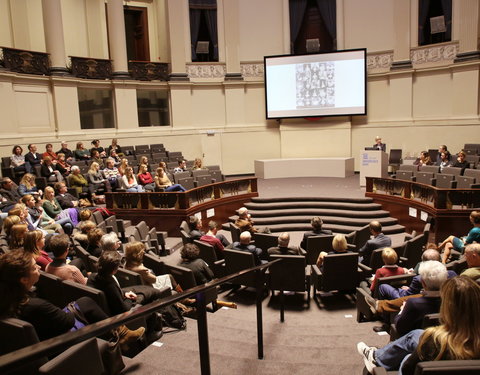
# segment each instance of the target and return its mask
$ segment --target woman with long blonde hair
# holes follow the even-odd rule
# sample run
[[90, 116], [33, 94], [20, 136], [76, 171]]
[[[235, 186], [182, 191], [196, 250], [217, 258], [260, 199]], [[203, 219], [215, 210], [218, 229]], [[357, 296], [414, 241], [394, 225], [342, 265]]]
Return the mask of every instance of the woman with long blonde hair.
[[99, 190], [106, 191], [111, 191], [111, 186], [108, 180], [104, 176], [100, 170], [100, 165], [96, 162], [92, 162], [89, 169], [87, 173], [87, 177], [89, 184], [89, 190], [91, 194], [98, 192]]
[[480, 359], [480, 286], [473, 280], [465, 276], [456, 276], [444, 282], [440, 292], [441, 299], [440, 318], [441, 325], [424, 330], [418, 329], [412, 331], [382, 348], [369, 347], [362, 343], [357, 344], [357, 349], [364, 357], [365, 364], [370, 373], [376, 365], [384, 366], [388, 371], [400, 368], [400, 375], [413, 375], [418, 362], [425, 361]]
[[35, 196], [38, 197], [42, 195], [42, 191], [37, 188], [35, 180], [35, 175], [28, 173], [26, 173], [22, 178], [20, 181], [18, 188], [18, 193], [22, 196], [27, 195], [25, 194], [30, 194]]
[[139, 164], [139, 170], [137, 176], [139, 182], [143, 187], [146, 191], [152, 191], [152, 193], [155, 189], [155, 184], [154, 179], [151, 174], [148, 170], [147, 165], [143, 164]]
[[142, 186], [138, 184], [134, 174], [133, 172], [133, 168], [129, 166], [125, 169], [125, 173], [121, 178], [123, 186], [126, 190], [128, 192], [143, 192], [145, 191]]
[[127, 167], [129, 167], [129, 163], [128, 159], [122, 157], [120, 165], [118, 167], [118, 171], [121, 176], [123, 176], [125, 173]]

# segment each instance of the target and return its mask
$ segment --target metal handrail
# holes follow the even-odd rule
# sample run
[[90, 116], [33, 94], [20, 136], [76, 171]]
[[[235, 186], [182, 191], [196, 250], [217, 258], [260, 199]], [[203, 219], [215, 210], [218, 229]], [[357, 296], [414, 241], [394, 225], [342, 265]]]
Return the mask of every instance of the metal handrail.
[[262, 288], [260, 272], [265, 270], [271, 265], [281, 260], [279, 259], [270, 262], [246, 269], [221, 278], [213, 280], [203, 285], [197, 286], [181, 293], [170, 296], [140, 307], [93, 324], [88, 325], [77, 331], [66, 333], [4, 355], [0, 356], [0, 373], [12, 369], [22, 361], [28, 361], [59, 353], [64, 349], [87, 339], [101, 335], [120, 325], [135, 319], [149, 315], [164, 307], [180, 301], [186, 298], [195, 296], [196, 300], [201, 368], [202, 375], [210, 374], [206, 312], [204, 297], [206, 291], [230, 281], [240, 276], [254, 272], [257, 276], [257, 324], [258, 358], [263, 359], [263, 340], [262, 317]]

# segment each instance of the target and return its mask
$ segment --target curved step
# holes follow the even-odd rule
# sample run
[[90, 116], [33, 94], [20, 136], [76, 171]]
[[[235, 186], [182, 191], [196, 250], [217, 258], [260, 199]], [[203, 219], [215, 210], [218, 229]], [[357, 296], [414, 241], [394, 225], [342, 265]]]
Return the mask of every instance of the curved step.
[[[297, 223], [310, 225], [311, 216], [276, 216], [262, 217], [254, 216], [254, 226], [267, 226], [275, 224]], [[355, 218], [349, 217], [327, 216], [321, 216], [324, 223], [324, 225], [333, 224], [348, 225], [362, 227], [369, 224], [372, 220], [372, 218]], [[373, 219], [377, 220], [381, 223], [383, 227], [394, 225], [398, 223], [397, 219], [390, 217], [374, 217]], [[230, 222], [235, 222], [238, 216], [229, 217]]]
[[342, 198], [336, 197], [280, 197], [270, 198], [254, 197], [251, 201], [255, 203], [261, 203], [284, 202], [297, 202], [301, 201], [320, 202], [340, 202], [361, 203], [372, 203], [373, 199], [368, 197], [356, 198], [346, 197]]
[[[361, 211], [351, 210], [344, 210], [328, 209], [308, 208], [304, 209], [298, 208], [293, 209], [260, 210], [249, 210], [250, 215], [257, 219], [261, 217], [284, 216], [310, 216], [309, 220], [315, 216], [319, 216], [323, 219], [328, 216], [335, 217], [364, 218], [368, 218], [372, 219], [374, 218], [389, 217], [389, 212], [382, 210]], [[235, 215], [231, 217], [236, 217]]]
[[[272, 233], [276, 233], [298, 231], [310, 231], [312, 227], [308, 224], [296, 223], [286, 223], [284, 224], [273, 224], [268, 226]], [[322, 228], [331, 230], [334, 233], [341, 233], [345, 234], [350, 233], [361, 228], [363, 226], [347, 225], [325, 224]], [[387, 226], [383, 227], [382, 232], [387, 235], [391, 234], [404, 233], [405, 231], [405, 227], [396, 223], [395, 225]]]
[[373, 210], [381, 210], [382, 206], [376, 203], [353, 203], [333, 201], [327, 202], [298, 201], [294, 202], [283, 202], [261, 203], [246, 203], [245, 206], [250, 210], [265, 210], [274, 209], [305, 208], [327, 208], [341, 210], [360, 210], [364, 211]]

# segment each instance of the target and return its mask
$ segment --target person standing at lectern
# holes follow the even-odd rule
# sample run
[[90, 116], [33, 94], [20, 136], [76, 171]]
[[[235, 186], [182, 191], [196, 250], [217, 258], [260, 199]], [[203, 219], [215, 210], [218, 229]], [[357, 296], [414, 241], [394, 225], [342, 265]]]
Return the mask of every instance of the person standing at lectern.
[[380, 136], [376, 136], [375, 139], [375, 144], [371, 147], [378, 150], [386, 152], [386, 144], [382, 143], [382, 138]]

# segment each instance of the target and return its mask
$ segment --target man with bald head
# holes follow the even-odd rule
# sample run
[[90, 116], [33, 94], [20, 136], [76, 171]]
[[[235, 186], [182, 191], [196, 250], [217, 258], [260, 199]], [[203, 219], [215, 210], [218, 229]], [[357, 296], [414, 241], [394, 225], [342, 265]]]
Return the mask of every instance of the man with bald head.
[[374, 250], [383, 248], [387, 247], [391, 247], [391, 239], [382, 233], [382, 224], [378, 221], [372, 221], [369, 225], [369, 229], [371, 234], [373, 238], [367, 241], [363, 247], [359, 251], [359, 255], [361, 258], [361, 263], [370, 266], [370, 261], [371, 255]]
[[262, 250], [254, 245], [250, 244], [251, 240], [251, 236], [250, 232], [246, 231], [245, 231], [240, 234], [240, 241], [238, 242], [234, 242], [233, 245], [233, 249], [252, 253], [254, 257], [255, 263], [258, 266], [261, 262], [260, 257], [262, 253]]
[[288, 247], [289, 243], [290, 237], [289, 233], [285, 232], [278, 237], [278, 246], [276, 247], [272, 247], [267, 250], [269, 255], [301, 255], [300, 250], [298, 247], [294, 246]]

